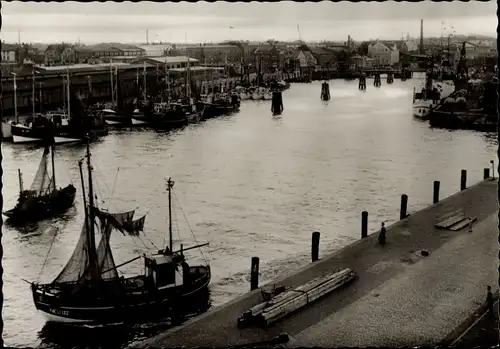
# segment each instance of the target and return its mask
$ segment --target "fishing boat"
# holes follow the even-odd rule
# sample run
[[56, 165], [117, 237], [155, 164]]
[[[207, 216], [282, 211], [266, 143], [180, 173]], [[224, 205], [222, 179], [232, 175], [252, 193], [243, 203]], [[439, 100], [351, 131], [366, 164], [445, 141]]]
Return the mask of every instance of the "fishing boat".
[[[9, 222], [19, 223], [32, 222], [51, 217], [64, 212], [72, 206], [74, 202], [76, 191], [75, 187], [71, 184], [63, 188], [57, 189], [56, 182], [54, 155], [54, 145], [50, 146], [46, 146], [36, 174], [32, 184], [29, 190], [24, 190], [21, 170], [18, 170], [20, 191], [18, 201], [15, 207], [2, 213], [8, 217]], [[52, 171], [52, 176], [49, 175], [48, 166], [48, 156], [49, 152], [51, 153]]]
[[[179, 250], [174, 251], [172, 232], [172, 190], [174, 183], [169, 177], [167, 182], [169, 218], [169, 244], [166, 248], [149, 255], [138, 256], [119, 265], [115, 264], [111, 246], [111, 232], [117, 230], [125, 235], [138, 236], [143, 231], [146, 216], [133, 220], [134, 211], [121, 213], [111, 213], [98, 208], [94, 200], [90, 151], [87, 143], [88, 193], [88, 207], [86, 195], [83, 193], [85, 216], [78, 242], [72, 255], [60, 273], [52, 282], [44, 284], [32, 282], [31, 287], [35, 307], [51, 321], [102, 324], [135, 321], [142, 319], [149, 320], [157, 314], [163, 316], [174, 313], [176, 308], [180, 308], [206, 293], [211, 279], [210, 264], [191, 266], [186, 261], [185, 251], [208, 245], [208, 243], [186, 248], [181, 245]], [[119, 277], [117, 269], [140, 258], [144, 259], [145, 273], [131, 277]], [[84, 190], [83, 159], [79, 163], [82, 186]], [[100, 230], [100, 241], [96, 241], [96, 230]]]
[[118, 70], [117, 66], [112, 67], [110, 62], [110, 75], [111, 91], [112, 101], [104, 104], [104, 108], [101, 109], [100, 112], [105, 122], [108, 126], [117, 127], [127, 127], [132, 125], [131, 115], [127, 115], [123, 107], [123, 99], [121, 93], [121, 88]]
[[69, 71], [67, 71], [65, 84], [66, 88], [67, 105], [63, 112], [47, 113], [41, 114], [35, 112], [35, 107], [33, 104], [33, 116], [26, 119], [24, 124], [12, 124], [12, 133], [14, 143], [30, 143], [49, 144], [54, 141], [55, 144], [74, 143], [82, 142], [85, 137], [89, 137], [95, 139], [108, 134], [108, 129], [101, 114], [97, 111], [88, 108], [89, 102], [85, 108], [81, 96], [71, 95]]
[[413, 101], [412, 108], [414, 117], [424, 120], [428, 120], [432, 110], [436, 108], [440, 103], [440, 102], [450, 96], [455, 91], [455, 87], [452, 81], [440, 81], [442, 82], [433, 81], [432, 76], [432, 72], [428, 72], [426, 75], [426, 80], [420, 92], [413, 90]]

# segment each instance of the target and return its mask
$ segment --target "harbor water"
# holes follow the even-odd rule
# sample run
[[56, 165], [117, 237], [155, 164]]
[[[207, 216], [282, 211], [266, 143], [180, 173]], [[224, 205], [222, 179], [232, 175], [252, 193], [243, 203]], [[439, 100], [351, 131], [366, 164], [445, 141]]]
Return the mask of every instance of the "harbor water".
[[[160, 133], [147, 129], [110, 131], [110, 135], [91, 145], [94, 169], [95, 188], [99, 205], [113, 212], [137, 209], [136, 217], [146, 214], [145, 235], [139, 240], [115, 232], [111, 239], [116, 265], [143, 253], [150, 246], [163, 247], [168, 238], [166, 179], [171, 176], [174, 181], [174, 243], [189, 246], [207, 241], [211, 244], [200, 252], [189, 251], [190, 264], [208, 257], [214, 274], [210, 288], [212, 306], [219, 305], [249, 290], [250, 257], [259, 256], [261, 261], [261, 284], [299, 268], [310, 261], [311, 231], [321, 231], [320, 258], [360, 238], [362, 210], [369, 211], [369, 231], [378, 229], [382, 221], [394, 222], [398, 219], [401, 193], [409, 196], [409, 214], [432, 203], [433, 180], [441, 180], [441, 197], [450, 195], [460, 189], [460, 169], [467, 169], [469, 185], [482, 179], [483, 171], [495, 157], [496, 136], [470, 131], [451, 131], [429, 128], [428, 123], [412, 118], [412, 91], [422, 80], [395, 81], [392, 85], [373, 86], [373, 79], [368, 79], [366, 91], [359, 91], [357, 81], [333, 80], [329, 82], [331, 99], [327, 102], [320, 101], [321, 83], [293, 84], [283, 95], [284, 113], [279, 117], [272, 117], [270, 101], [243, 101], [239, 113], [198, 123], [170, 133]], [[7, 346], [70, 348], [124, 347], [127, 343], [168, 327], [168, 323], [136, 325], [132, 328], [86, 328], [46, 326], [44, 317], [34, 309], [29, 284], [22, 280], [49, 282], [55, 277], [70, 257], [81, 229], [83, 214], [78, 162], [85, 154], [84, 146], [64, 146], [56, 149], [57, 186], [72, 182], [77, 188], [77, 200], [74, 208], [61, 218], [40, 222], [37, 226], [19, 230], [4, 225], [4, 338]], [[31, 186], [43, 149], [5, 143], [3, 149], [4, 210], [15, 206], [19, 189], [17, 169], [22, 169], [25, 188]], [[126, 275], [142, 272], [144, 267], [139, 260], [120, 269]]]

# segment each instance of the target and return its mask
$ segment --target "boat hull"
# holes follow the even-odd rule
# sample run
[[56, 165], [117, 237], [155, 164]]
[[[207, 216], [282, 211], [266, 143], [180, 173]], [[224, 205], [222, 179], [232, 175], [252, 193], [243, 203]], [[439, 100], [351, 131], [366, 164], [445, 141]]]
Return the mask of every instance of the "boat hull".
[[70, 301], [71, 297], [65, 299], [59, 298], [55, 293], [45, 292], [39, 287], [32, 285], [32, 292], [35, 308], [44, 314], [48, 321], [55, 322], [72, 323], [101, 324], [143, 320], [158, 316], [173, 316], [185, 306], [207, 294], [211, 276], [210, 267], [199, 266], [190, 268], [204, 269], [204, 273], [192, 283], [188, 285], [159, 289], [154, 292], [134, 292], [111, 296], [93, 304], [84, 304], [92, 301], [88, 297], [78, 303]]
[[11, 126], [14, 143], [35, 143], [44, 144], [49, 143], [53, 140], [56, 144], [77, 143], [82, 141], [85, 137], [89, 137], [91, 139], [95, 139], [99, 137], [106, 136], [109, 132], [107, 127], [103, 125], [102, 127], [93, 127], [89, 129], [80, 128], [75, 125], [75, 126], [66, 125], [51, 129], [52, 127], [48, 126], [38, 127], [31, 127], [17, 124]]
[[9, 222], [14, 224], [38, 221], [44, 219], [63, 213], [73, 206], [76, 193], [76, 189], [73, 185], [69, 185], [62, 189], [58, 190], [54, 193], [39, 197], [35, 197], [24, 200], [22, 204], [19, 203], [12, 209], [2, 213], [8, 218]]
[[413, 116], [419, 119], [425, 120], [429, 120], [429, 118], [431, 114], [433, 109], [434, 109], [438, 106], [432, 103], [432, 101], [420, 101], [422, 102], [417, 102], [413, 104], [412, 108]]

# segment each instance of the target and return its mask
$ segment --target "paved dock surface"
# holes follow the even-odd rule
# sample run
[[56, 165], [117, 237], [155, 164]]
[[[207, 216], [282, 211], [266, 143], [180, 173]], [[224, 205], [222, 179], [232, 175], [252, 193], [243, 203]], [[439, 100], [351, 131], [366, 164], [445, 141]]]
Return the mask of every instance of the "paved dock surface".
[[[323, 347], [356, 346], [436, 345], [484, 302], [487, 284], [496, 285], [498, 260], [497, 223], [497, 181], [486, 180], [406, 218], [387, 228], [387, 243], [384, 247], [377, 244], [377, 233], [373, 234], [346, 247], [333, 255], [311, 264], [296, 273], [274, 283], [295, 287], [336, 268], [351, 268], [359, 275], [358, 280], [346, 287], [336, 291], [326, 297], [283, 319], [266, 329], [256, 327], [237, 329], [237, 319], [241, 313], [262, 301], [260, 290], [250, 292], [197, 318], [180, 327], [138, 344], [133, 347], [222, 347], [269, 340], [286, 331], [291, 337], [290, 346], [318, 346]], [[478, 218], [471, 233], [467, 228], [457, 231], [436, 229], [437, 217], [462, 209], [467, 216]], [[419, 250], [427, 250], [431, 255], [423, 257]]]

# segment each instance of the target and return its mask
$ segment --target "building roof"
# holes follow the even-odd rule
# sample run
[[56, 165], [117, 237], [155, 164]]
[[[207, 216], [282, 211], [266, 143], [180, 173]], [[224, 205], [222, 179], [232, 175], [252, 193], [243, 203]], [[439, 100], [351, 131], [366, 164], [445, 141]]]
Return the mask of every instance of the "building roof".
[[45, 51], [53, 50], [57, 53], [61, 53], [67, 48], [73, 48], [73, 46], [69, 44], [65, 43], [60, 43], [62, 44], [52, 44], [48, 45]]
[[[117, 68], [119, 70], [130, 69], [143, 68], [145, 64], [132, 64], [117, 62], [112, 63], [90, 64], [78, 64], [63, 66], [35, 66], [35, 70], [42, 73], [49, 73], [64, 72], [68, 71], [74, 73], [78, 72], [82, 72], [105, 71], [110, 69], [110, 65]], [[146, 64], [146, 67], [152, 67], [152, 65]]]
[[[190, 71], [205, 71], [203, 70], [212, 71], [223, 71], [224, 69], [225, 68], [214, 67], [196, 66], [194, 67], [190, 67]], [[173, 69], [169, 69], [169, 71], [178, 72], [183, 72], [187, 70], [187, 68], [171, 68]]]
[[[179, 63], [187, 63], [188, 61], [188, 57], [186, 56], [160, 56], [156, 57], [150, 56], [146, 56], [148, 57], [143, 57], [139, 60], [147, 60], [159, 63], [174, 63], [172, 64]], [[198, 60], [194, 58], [189, 58], [189, 62], [193, 62], [194, 63], [198, 62]]]
[[89, 49], [92, 51], [121, 51], [121, 50], [114, 47], [110, 44], [106, 43], [98, 43], [100, 44], [96, 44], [87, 46], [85, 47]]
[[19, 46], [15, 44], [3, 43], [2, 41], [1, 46], [1, 50], [4, 51], [13, 51], [17, 50]]
[[275, 53], [279, 54], [283, 53], [283, 51], [275, 46], [267, 44], [268, 45], [262, 45], [256, 48], [254, 52], [254, 54], [264, 54]]

